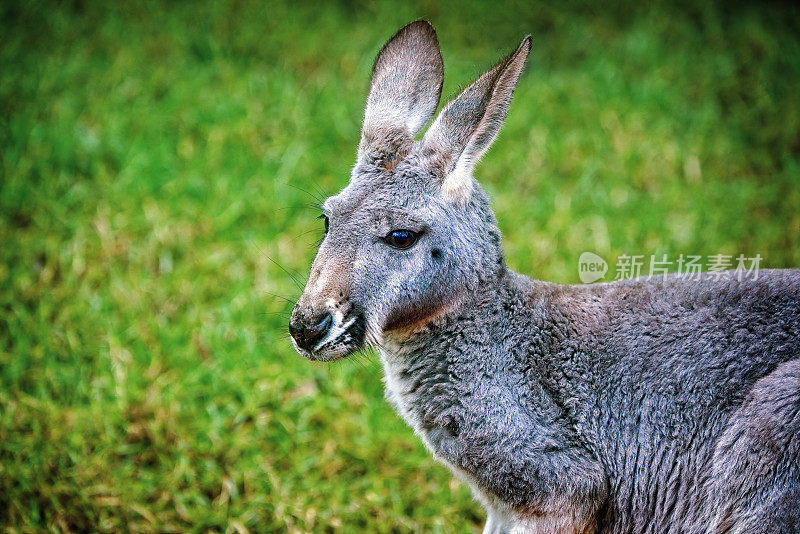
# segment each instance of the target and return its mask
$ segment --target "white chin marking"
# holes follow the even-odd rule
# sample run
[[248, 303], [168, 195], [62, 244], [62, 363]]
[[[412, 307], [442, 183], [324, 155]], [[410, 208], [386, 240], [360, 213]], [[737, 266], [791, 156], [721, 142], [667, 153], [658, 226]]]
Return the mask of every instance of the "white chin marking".
[[339, 311], [334, 312], [332, 319], [333, 324], [325, 337], [314, 346], [313, 351], [316, 352], [326, 345], [334, 341], [340, 336], [353, 324], [357, 317], [353, 317], [343, 324], [343, 314]]

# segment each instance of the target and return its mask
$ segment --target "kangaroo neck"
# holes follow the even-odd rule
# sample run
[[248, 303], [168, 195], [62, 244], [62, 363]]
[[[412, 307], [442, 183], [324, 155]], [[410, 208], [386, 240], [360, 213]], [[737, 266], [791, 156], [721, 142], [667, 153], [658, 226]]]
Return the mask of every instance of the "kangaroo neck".
[[[484, 280], [477, 287], [458, 296], [436, 313], [408, 327], [386, 331], [380, 348], [382, 353], [411, 355], [415, 353], [424, 354], [436, 353], [443, 357], [450, 351], [462, 352], [459, 343], [468, 343], [468, 339], [479, 337], [486, 339], [496, 338], [500, 350], [500, 340], [508, 341], [517, 331], [512, 324], [522, 320], [536, 330], [544, 331], [545, 306], [536, 304], [542, 299], [535, 296], [539, 284], [546, 286], [551, 285], [535, 281], [504, 268], [494, 278]], [[490, 357], [483, 351], [473, 355], [477, 357]], [[527, 344], [527, 340], [519, 339], [519, 346]], [[541, 336], [532, 336], [536, 339]]]

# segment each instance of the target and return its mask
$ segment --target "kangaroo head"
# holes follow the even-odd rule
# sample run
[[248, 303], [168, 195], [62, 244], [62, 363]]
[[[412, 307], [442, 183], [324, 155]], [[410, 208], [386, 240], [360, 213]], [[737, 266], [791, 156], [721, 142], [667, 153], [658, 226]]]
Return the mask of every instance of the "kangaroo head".
[[439, 103], [443, 79], [443, 63], [435, 31], [429, 23], [417, 20], [401, 29], [379, 52], [373, 70], [357, 159], [348, 187], [323, 202], [326, 232], [311, 269], [306, 289], [293, 310], [289, 327], [296, 350], [312, 360], [335, 360], [370, 344], [380, 344], [386, 337], [402, 337], [474, 296], [505, 270], [499, 231], [487, 198], [472, 176], [472, 168], [494, 140], [507, 113], [512, 94], [530, 50], [530, 36], [526, 37], [515, 51], [474, 82], [443, 108], [421, 140], [413, 138], [431, 118]]

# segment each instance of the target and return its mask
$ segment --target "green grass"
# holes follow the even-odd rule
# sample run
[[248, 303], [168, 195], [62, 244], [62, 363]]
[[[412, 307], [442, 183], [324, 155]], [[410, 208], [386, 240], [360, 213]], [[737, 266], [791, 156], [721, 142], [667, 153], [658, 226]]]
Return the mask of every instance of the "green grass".
[[764, 267], [800, 267], [800, 11], [779, 5], [677, 4], [650, 7], [480, 3], [364, 3], [291, 6], [261, 2], [124, 3], [88, 2], [56, 3], [35, 1], [0, 6], [0, 145], [0, 530], [21, 531], [403, 531], [462, 532], [479, 528], [484, 514], [465, 488], [435, 462], [383, 399], [380, 366], [372, 355], [328, 366], [313, 365], [294, 354], [286, 333], [287, 301], [301, 292], [280, 266], [302, 278], [322, 230], [313, 203], [345, 186], [353, 160], [372, 59], [384, 40], [410, 19], [429, 17], [438, 30], [447, 68], [445, 94], [451, 95], [531, 32], [535, 51], [519, 85], [506, 126], [476, 173], [494, 200], [511, 267], [541, 279], [577, 283], [577, 257], [588, 249], [612, 261], [618, 254], [762, 254]]

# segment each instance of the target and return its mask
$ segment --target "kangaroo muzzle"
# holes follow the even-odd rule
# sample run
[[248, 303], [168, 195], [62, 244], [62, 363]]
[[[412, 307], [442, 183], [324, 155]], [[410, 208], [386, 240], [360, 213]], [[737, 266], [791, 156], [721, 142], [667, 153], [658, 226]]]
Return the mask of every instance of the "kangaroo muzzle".
[[321, 249], [313, 266], [305, 291], [294, 308], [289, 323], [289, 331], [296, 347], [301, 354], [309, 359], [326, 361], [340, 358], [360, 348], [364, 341], [365, 324], [363, 316], [350, 301], [352, 274], [351, 262], [346, 261], [338, 255], [329, 253], [327, 249]]

